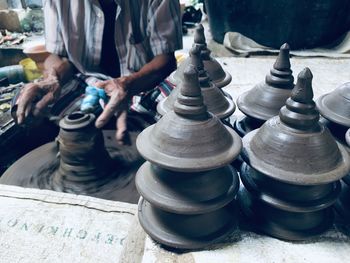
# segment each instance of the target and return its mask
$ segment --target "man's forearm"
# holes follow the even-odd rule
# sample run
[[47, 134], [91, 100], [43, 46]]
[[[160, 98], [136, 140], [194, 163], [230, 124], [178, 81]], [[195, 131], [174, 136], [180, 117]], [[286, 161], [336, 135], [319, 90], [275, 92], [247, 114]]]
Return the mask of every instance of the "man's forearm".
[[126, 77], [122, 77], [121, 79], [124, 83], [130, 96], [135, 95], [143, 91], [147, 91], [153, 88], [166, 78], [172, 71], [176, 69], [176, 61], [175, 57], [173, 53], [170, 54], [158, 55], [151, 61], [142, 67], [141, 70]]
[[44, 63], [44, 78], [57, 77], [58, 80], [61, 86], [62, 86], [68, 82], [73, 76], [76, 72], [76, 70], [72, 63], [70, 63], [68, 59], [63, 57], [58, 56], [54, 54], [50, 54], [47, 58]]

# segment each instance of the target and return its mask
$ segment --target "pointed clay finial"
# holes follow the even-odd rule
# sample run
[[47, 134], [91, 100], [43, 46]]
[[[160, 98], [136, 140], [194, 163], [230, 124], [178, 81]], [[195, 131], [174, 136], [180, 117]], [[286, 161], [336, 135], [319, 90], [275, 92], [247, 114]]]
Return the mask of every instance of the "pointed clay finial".
[[201, 89], [202, 88], [210, 87], [210, 79], [208, 74], [204, 67], [204, 66], [201, 54], [201, 46], [195, 43], [194, 43], [189, 53], [190, 53], [190, 57], [191, 59], [190, 64], [191, 64], [195, 67], [198, 72], [198, 76]]
[[198, 79], [198, 73], [193, 65], [189, 64], [184, 72], [184, 79], [180, 86], [180, 91], [178, 95], [177, 99], [174, 105], [174, 112], [182, 116], [193, 119], [203, 119], [208, 118], [207, 109], [203, 102], [203, 98], [201, 92]]
[[282, 107], [279, 115], [282, 122], [293, 128], [304, 130], [314, 130], [319, 128], [318, 122], [319, 118], [319, 114], [316, 109], [315, 103], [313, 99], [312, 80], [313, 76], [309, 68], [306, 68], [299, 73], [297, 83], [292, 91], [291, 96], [286, 102], [286, 106]]
[[290, 49], [289, 45], [286, 43], [281, 46], [279, 54], [270, 72], [271, 73], [266, 76], [266, 83], [272, 86], [279, 88], [292, 89], [293, 87], [294, 78], [292, 75], [289, 53]]
[[197, 97], [201, 95], [201, 92], [199, 87], [198, 76], [198, 72], [192, 64], [188, 65], [185, 71], [184, 72], [184, 79], [181, 85], [180, 86], [180, 93], [184, 96], [193, 97]]
[[201, 55], [203, 60], [210, 60], [210, 56], [211, 52], [207, 47], [206, 40], [204, 32], [204, 28], [202, 24], [200, 24], [196, 27], [194, 35], [194, 43], [199, 45], [201, 48]]
[[291, 66], [290, 61], [290, 57], [289, 53], [290, 49], [289, 45], [286, 43], [280, 47], [280, 51], [278, 56], [275, 62], [273, 67], [278, 70], [282, 70], [280, 71], [286, 70], [290, 70]]
[[200, 44], [202, 45], [206, 45], [206, 41], [204, 32], [204, 28], [202, 24], [200, 24], [195, 28], [194, 37], [194, 43]]
[[195, 42], [190, 50], [189, 55], [190, 53], [190, 62], [196, 69], [199, 72], [203, 70], [204, 70], [204, 66], [203, 62], [201, 58], [201, 46], [197, 44]]
[[313, 77], [312, 73], [309, 68], [306, 68], [299, 73], [297, 83], [294, 89], [292, 90], [291, 97], [294, 101], [307, 104], [308, 103], [312, 103], [313, 101], [312, 79]]

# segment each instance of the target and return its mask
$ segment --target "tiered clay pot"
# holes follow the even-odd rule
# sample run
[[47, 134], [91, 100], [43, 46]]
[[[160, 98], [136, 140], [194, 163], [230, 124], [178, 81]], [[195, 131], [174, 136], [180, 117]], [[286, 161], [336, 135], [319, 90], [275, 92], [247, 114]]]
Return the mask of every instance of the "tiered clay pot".
[[346, 149], [335, 141], [328, 129], [319, 122], [319, 114], [315, 107], [311, 83], [313, 78], [311, 72], [307, 67], [299, 74], [297, 83], [284, 107], [281, 108], [279, 115], [268, 120], [262, 127], [247, 134], [243, 139], [243, 147], [242, 156], [245, 162], [241, 168], [241, 179], [244, 186], [239, 193], [239, 199], [243, 212], [258, 229], [272, 236], [287, 240], [302, 240], [321, 233], [329, 228], [333, 222], [332, 204], [334, 204], [340, 192], [340, 180], [349, 171], [350, 161]]
[[[232, 78], [230, 74], [226, 71], [224, 71], [219, 62], [210, 55], [211, 51], [207, 47], [204, 31], [203, 25], [199, 24], [195, 30], [194, 39], [194, 43], [199, 45], [201, 48], [201, 54], [203, 61], [204, 67], [208, 74], [211, 80], [218, 88], [222, 88], [226, 86], [231, 82]], [[188, 58], [180, 64], [177, 70], [170, 75], [168, 80], [174, 85], [178, 85], [183, 79], [183, 74], [185, 69], [190, 63], [190, 58]]]
[[277, 115], [280, 109], [284, 105], [294, 86], [294, 79], [292, 73], [289, 55], [289, 51], [290, 49], [288, 43], [281, 46], [279, 54], [270, 72], [266, 77], [265, 81], [257, 85], [252, 89], [240, 95], [237, 101], [237, 106], [246, 116], [239, 118], [235, 123], [235, 129], [241, 137], [253, 130], [258, 128], [267, 120]]
[[12, 184], [27, 187], [53, 190], [63, 192], [87, 195], [112, 200], [136, 203], [139, 198], [134, 182], [134, 177], [142, 159], [138, 154], [132, 157], [133, 153], [126, 149], [122, 154], [129, 155], [130, 163], [125, 159], [121, 158], [120, 153], [116, 148], [109, 138], [107, 144], [109, 152], [106, 151], [104, 140], [107, 138], [114, 137], [115, 131], [110, 131], [104, 139], [103, 132], [95, 127], [95, 116], [92, 114], [87, 114], [79, 112], [75, 112], [63, 118], [60, 122], [60, 131], [55, 143], [51, 142], [36, 149], [24, 156], [8, 169], [0, 179], [0, 183], [5, 184]]
[[[201, 46], [195, 43], [190, 51], [190, 64], [194, 66], [198, 72], [199, 82], [204, 102], [207, 107], [208, 111], [215, 115], [220, 119], [224, 119], [232, 115], [235, 109], [235, 104], [230, 98], [226, 97], [222, 90], [217, 88], [210, 80], [208, 75], [204, 68], [203, 61], [201, 57]], [[163, 100], [158, 104], [157, 109], [158, 113], [162, 115], [172, 110], [173, 110], [175, 102], [178, 96], [179, 90], [178, 88], [175, 88], [167, 98]]]
[[239, 187], [237, 172], [228, 165], [240, 152], [242, 146], [240, 137], [232, 130], [223, 125], [217, 117], [207, 112], [198, 82], [198, 72], [190, 64], [184, 73], [184, 81], [179, 85], [180, 90], [173, 110], [164, 115], [156, 124], [144, 130], [137, 138], [137, 147], [142, 156], [147, 160], [138, 171], [136, 177], [136, 185], [139, 192], [142, 197], [139, 202], [139, 221], [146, 232], [154, 239], [165, 246], [182, 249], [198, 249], [220, 240], [225, 237], [236, 228], [237, 220], [236, 206], [233, 202]]
[[[342, 183], [342, 191], [340, 196], [337, 202], [335, 207], [342, 220], [341, 224], [345, 224], [348, 230], [348, 234], [350, 234], [350, 174], [343, 178]], [[350, 148], [350, 128], [346, 133], [345, 137], [348, 147], [348, 152]]]
[[101, 131], [96, 129], [94, 125], [95, 118], [93, 114], [87, 114], [76, 112], [62, 119], [59, 124], [60, 128], [59, 134], [56, 140], [57, 141], [60, 161], [59, 167], [53, 176], [53, 189], [59, 191], [80, 192], [83, 187], [85, 193], [92, 187], [98, 187], [99, 184], [104, 184], [104, 181], [111, 175], [112, 161], [104, 146], [103, 137]]
[[331, 93], [325, 94], [319, 97], [317, 101], [317, 106], [321, 114], [326, 120], [325, 122], [330, 130], [335, 138], [342, 143], [345, 144], [345, 135], [346, 131], [350, 128], [350, 82], [349, 82], [342, 85]]
[[[350, 127], [350, 82], [349, 82], [342, 85], [330, 93], [320, 96], [317, 101], [317, 106], [321, 114], [325, 119], [323, 119], [323, 123], [325, 123], [331, 132], [335, 139], [346, 147], [350, 156], [350, 146], [346, 142], [346, 138], [345, 134]], [[342, 189], [342, 193], [337, 203], [336, 208], [337, 212], [344, 218], [346, 222], [350, 225], [350, 187], [349, 189], [350, 181], [350, 170], [349, 174], [343, 178]]]

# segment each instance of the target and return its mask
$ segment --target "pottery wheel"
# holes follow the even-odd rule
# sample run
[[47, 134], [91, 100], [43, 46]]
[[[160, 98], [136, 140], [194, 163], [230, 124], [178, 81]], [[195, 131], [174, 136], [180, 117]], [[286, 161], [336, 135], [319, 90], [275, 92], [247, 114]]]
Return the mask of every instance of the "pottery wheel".
[[[111, 175], [103, 179], [94, 186], [88, 189], [71, 191], [69, 187], [63, 189], [63, 192], [86, 195], [111, 200], [133, 203], [137, 203], [139, 196], [135, 186], [135, 175], [137, 170], [144, 161], [137, 151], [135, 144], [136, 138], [140, 131], [130, 132], [131, 146], [124, 146], [118, 145], [115, 139], [115, 130], [105, 130], [103, 134], [106, 149], [115, 163], [115, 170], [111, 171]], [[53, 175], [59, 165], [59, 158], [57, 158], [57, 148], [55, 142], [51, 142], [36, 149], [24, 156], [11, 166], [3, 175], [0, 179], [1, 184], [13, 185], [31, 188], [37, 188], [41, 189], [54, 190], [53, 185]]]

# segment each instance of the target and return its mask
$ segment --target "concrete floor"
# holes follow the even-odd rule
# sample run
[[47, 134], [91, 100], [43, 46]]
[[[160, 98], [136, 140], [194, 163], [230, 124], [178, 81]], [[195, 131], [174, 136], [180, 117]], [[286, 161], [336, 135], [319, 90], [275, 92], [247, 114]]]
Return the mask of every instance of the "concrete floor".
[[[216, 42], [212, 38], [208, 22], [205, 18], [202, 23], [205, 29], [205, 34], [207, 41], [208, 48], [212, 51], [212, 56], [216, 58], [220, 63], [232, 76], [232, 82], [223, 89], [233, 97], [235, 102], [240, 94], [252, 88], [258, 83], [264, 81], [266, 75], [272, 67], [277, 56], [261, 56], [241, 57], [237, 56], [222, 45]], [[332, 91], [344, 83], [350, 82], [350, 59], [342, 59], [318, 57], [291, 57], [291, 63], [294, 77], [296, 81], [299, 72], [306, 67], [309, 67], [314, 76], [313, 81], [314, 99], [316, 99], [321, 95]], [[183, 36], [183, 49], [176, 53], [183, 54], [187, 55], [193, 43], [194, 29], [189, 29], [188, 34]], [[240, 114], [238, 109], [235, 114]]]

